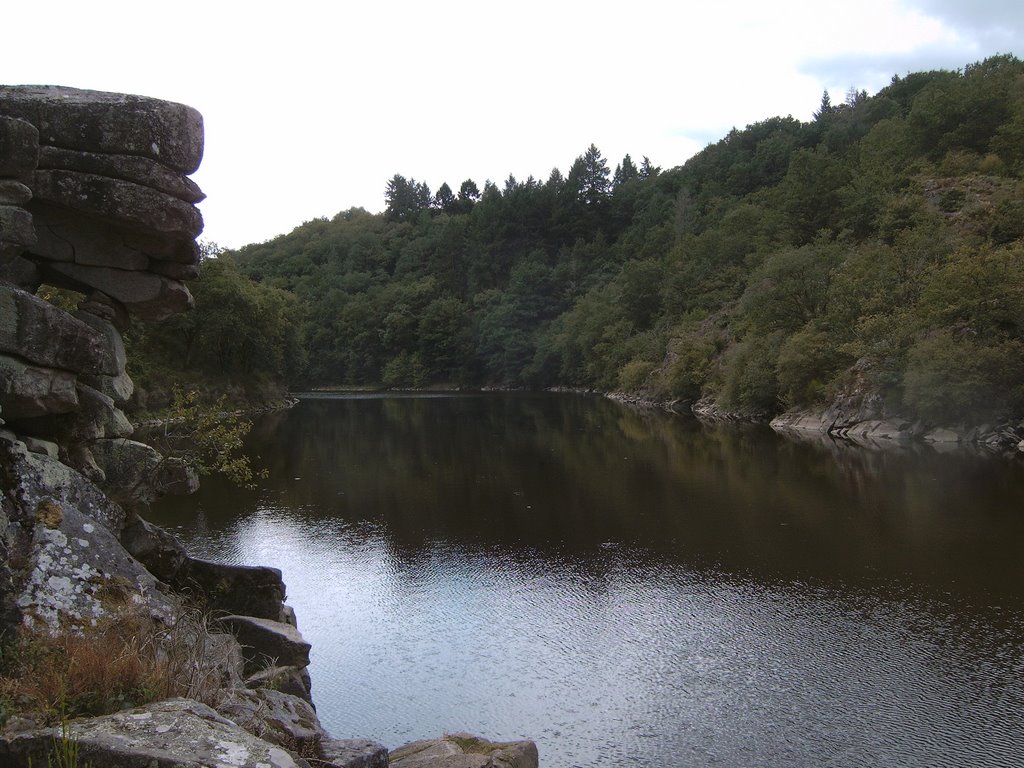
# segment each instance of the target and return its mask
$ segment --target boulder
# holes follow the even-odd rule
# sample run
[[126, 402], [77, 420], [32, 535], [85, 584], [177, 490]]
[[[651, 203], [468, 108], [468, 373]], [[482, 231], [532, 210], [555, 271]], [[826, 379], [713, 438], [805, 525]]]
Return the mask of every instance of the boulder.
[[13, 179], [0, 178], [0, 205], [9, 206], [7, 205], [21, 206], [28, 202], [32, 196], [31, 188]]
[[64, 507], [73, 507], [100, 524], [115, 535], [119, 535], [126, 520], [125, 511], [79, 473], [62, 463], [45, 455], [29, 452], [22, 442], [0, 442], [0, 463], [9, 468], [11, 478], [15, 478], [13, 484], [7, 486], [13, 500], [25, 509], [34, 510], [43, 502], [54, 501]]
[[298, 697], [312, 704], [310, 675], [307, 669], [296, 667], [267, 667], [245, 678], [244, 685], [251, 689], [268, 688]]
[[71, 170], [124, 180], [147, 186], [193, 205], [206, 198], [194, 181], [154, 160], [136, 156], [107, 154], [69, 150], [57, 147], [48, 146], [40, 148], [38, 168]]
[[244, 689], [231, 691], [215, 708], [218, 712], [257, 737], [304, 755], [315, 754], [325, 734], [311, 705], [303, 699], [280, 691], [263, 688], [254, 690]]
[[0, 114], [0, 176], [19, 177], [29, 173], [37, 167], [39, 155], [39, 131], [29, 122]]
[[83, 291], [97, 290], [125, 305], [130, 313], [144, 320], [160, 321], [193, 308], [193, 299], [187, 288], [179, 282], [148, 272], [89, 266], [71, 263], [54, 262], [40, 265], [43, 275], [57, 284]]
[[389, 755], [386, 747], [376, 742], [365, 739], [341, 739], [325, 738], [320, 742], [321, 762], [322, 768], [389, 768]]
[[927, 442], [934, 443], [950, 443], [957, 444], [961, 442], [962, 436], [958, 433], [952, 430], [943, 428], [936, 428], [925, 434], [922, 439]]
[[27, 247], [35, 245], [37, 238], [31, 214], [23, 207], [11, 205], [0, 205], [0, 241]]
[[238, 615], [270, 620], [275, 623], [288, 624], [284, 621], [283, 602], [287, 596], [281, 570], [272, 567], [223, 564], [195, 558], [187, 558], [172, 581], [178, 588], [204, 595], [212, 608]]
[[198, 278], [199, 274], [199, 264], [186, 264], [170, 261], [163, 261], [151, 260], [149, 267], [150, 271], [177, 280], [190, 280]]
[[5, 280], [14, 286], [33, 294], [43, 282], [36, 264], [30, 260], [23, 257], [24, 247], [15, 245], [0, 243], [0, 280]]
[[38, 128], [39, 144], [97, 153], [133, 155], [151, 158], [181, 173], [190, 174], [198, 168], [203, 153], [203, 122], [199, 112], [186, 105], [140, 96], [85, 90], [59, 86], [0, 86], [0, 114], [23, 119]]
[[9, 420], [17, 421], [21, 419], [38, 417], [48, 414], [66, 413], [75, 410], [79, 405], [75, 374], [68, 371], [32, 365], [14, 357], [0, 354], [0, 405]]
[[98, 362], [97, 373], [113, 377], [121, 375], [125, 373], [127, 359], [123, 339], [120, 332], [109, 321], [88, 311], [78, 310], [72, 316], [90, 326], [102, 336], [104, 341], [101, 350], [103, 356]]
[[163, 529], [137, 516], [122, 532], [121, 537], [122, 544], [129, 553], [143, 564], [155, 576], [165, 582], [171, 582], [176, 576], [187, 556], [185, 549], [178, 539]]
[[208, 768], [223, 766], [227, 768], [309, 768], [309, 763], [280, 747], [259, 739], [205, 705], [186, 699], [171, 699], [105, 716], [71, 721], [65, 734], [58, 728], [41, 729], [17, 733], [0, 740], [0, 763], [9, 768], [25, 768], [47, 764], [47, 753], [54, 743], [69, 738], [77, 743], [80, 764], [121, 768]]
[[71, 170], [36, 170], [31, 185], [33, 198], [102, 218], [124, 226], [155, 232], [174, 239], [191, 240], [203, 231], [203, 217], [195, 206], [158, 190], [134, 182]]
[[399, 747], [390, 753], [390, 765], [394, 768], [537, 768], [539, 761], [537, 747], [533, 741], [521, 741], [502, 743], [493, 742], [465, 733], [454, 733], [435, 740], [422, 740]]
[[198, 245], [192, 240], [173, 239], [154, 232], [142, 232], [124, 227], [71, 210], [65, 209], [33, 199], [26, 207], [32, 215], [38, 240], [31, 252], [49, 261], [77, 262], [87, 265], [111, 266], [128, 270], [145, 269], [150, 258], [188, 264], [197, 263], [199, 256]]
[[286, 666], [307, 667], [309, 663], [310, 644], [305, 641], [297, 629], [287, 624], [275, 621], [247, 616], [231, 615], [218, 619], [222, 626], [235, 635], [243, 649], [243, 658], [245, 662], [245, 673], [249, 675], [267, 666]]
[[59, 368], [78, 373], [100, 373], [98, 362], [105, 357], [104, 339], [95, 329], [45, 301], [13, 286], [0, 284], [0, 352], [11, 353], [31, 363], [50, 368]]
[[121, 438], [93, 440], [89, 445], [94, 461], [104, 475], [103, 490], [119, 503], [129, 507], [142, 503], [149, 503], [164, 495], [187, 495], [196, 491], [200, 486], [195, 471], [176, 458], [166, 458], [149, 445], [139, 442]]
[[62, 626], [87, 626], [106, 616], [115, 616], [122, 610], [141, 611], [168, 623], [173, 617], [172, 605], [159, 589], [155, 578], [125, 551], [107, 525], [88, 513], [98, 504], [107, 523], [120, 512], [88, 480], [47, 456], [28, 452], [22, 444], [4, 445], [5, 457], [17, 480], [11, 499], [9, 522], [19, 529], [17, 560], [23, 564], [16, 579], [14, 601], [25, 625], [55, 630]]
[[130, 323], [128, 312], [124, 305], [101, 292], [95, 290], [79, 303], [79, 309], [109, 322], [119, 331], [123, 332], [129, 327]]

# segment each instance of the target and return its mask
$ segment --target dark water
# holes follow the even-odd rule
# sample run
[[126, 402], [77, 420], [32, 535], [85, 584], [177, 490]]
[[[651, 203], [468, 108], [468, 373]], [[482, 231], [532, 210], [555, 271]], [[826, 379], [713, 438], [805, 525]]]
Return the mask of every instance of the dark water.
[[565, 396], [444, 396], [313, 399], [259, 422], [252, 443], [271, 476], [256, 492], [239, 491], [208, 480], [198, 496], [154, 509], [155, 521], [180, 530], [194, 554], [282, 568], [305, 637], [313, 643], [314, 695], [322, 721], [335, 736], [373, 737], [389, 745], [463, 729], [497, 739], [534, 738], [544, 766], [1022, 766], [1024, 759], [1024, 467], [1021, 462], [923, 450], [907, 455], [787, 441], [762, 428], [711, 428], [668, 414], [637, 412], [602, 399]]

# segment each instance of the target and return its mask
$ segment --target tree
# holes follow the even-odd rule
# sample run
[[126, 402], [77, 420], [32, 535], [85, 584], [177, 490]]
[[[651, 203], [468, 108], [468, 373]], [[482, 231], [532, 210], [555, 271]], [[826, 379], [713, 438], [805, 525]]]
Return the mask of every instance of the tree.
[[642, 163], [638, 172], [638, 175], [641, 180], [645, 180], [653, 177], [660, 173], [661, 168], [653, 165], [647, 156], [643, 156]]
[[835, 107], [832, 105], [830, 95], [827, 89], [823, 91], [823, 92], [819, 108], [812, 114], [815, 121], [821, 121], [825, 119], [835, 111]]
[[567, 187], [575, 192], [576, 198], [586, 206], [592, 208], [600, 206], [609, 198], [610, 188], [610, 172], [607, 163], [595, 145], [591, 144], [584, 155], [577, 157], [570, 169], [567, 179]]
[[632, 180], [639, 178], [639, 170], [632, 160], [629, 154], [626, 154], [621, 164], [616, 167], [612, 183], [614, 189]]
[[442, 211], [450, 213], [456, 208], [457, 201], [454, 194], [448, 184], [445, 182], [440, 187], [434, 197], [434, 206]]
[[458, 197], [460, 201], [466, 201], [475, 202], [480, 199], [480, 192], [475, 182], [471, 179], [467, 179], [461, 183]]

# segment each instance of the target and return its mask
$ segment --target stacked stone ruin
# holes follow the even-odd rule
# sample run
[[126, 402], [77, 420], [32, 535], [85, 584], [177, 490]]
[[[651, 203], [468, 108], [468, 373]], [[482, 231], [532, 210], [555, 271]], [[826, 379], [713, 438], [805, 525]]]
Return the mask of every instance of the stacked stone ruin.
[[[157, 460], [146, 446], [124, 440], [134, 431], [121, 409], [133, 393], [121, 335], [133, 318], [158, 322], [190, 308], [193, 300], [183, 282], [198, 275], [199, 249], [196, 240], [204, 225], [196, 205], [205, 195], [188, 177], [203, 159], [203, 125], [200, 113], [187, 106], [149, 98], [49, 86], [4, 86], [0, 88], [0, 415], [9, 430], [116, 492], [118, 477], [129, 464], [153, 465]], [[65, 312], [34, 295], [42, 284], [72, 290], [83, 296], [72, 314]]]

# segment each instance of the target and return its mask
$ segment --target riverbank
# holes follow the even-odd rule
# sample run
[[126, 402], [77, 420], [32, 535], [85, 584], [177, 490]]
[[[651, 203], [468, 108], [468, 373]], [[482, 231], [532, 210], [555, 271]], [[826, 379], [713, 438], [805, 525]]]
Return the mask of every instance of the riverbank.
[[689, 414], [702, 421], [713, 422], [763, 423], [779, 433], [796, 439], [809, 440], [840, 440], [871, 448], [882, 449], [911, 444], [927, 444], [941, 449], [962, 445], [1010, 455], [1024, 453], [1024, 421], [1007, 420], [980, 424], [938, 425], [915, 420], [887, 411], [879, 396], [860, 396], [840, 398], [828, 405], [815, 409], [793, 409], [777, 415], [747, 410], [729, 410], [707, 398], [694, 402], [679, 400], [663, 400], [635, 393], [609, 392], [605, 396], [618, 402], [637, 407], [662, 409], [679, 414]]

